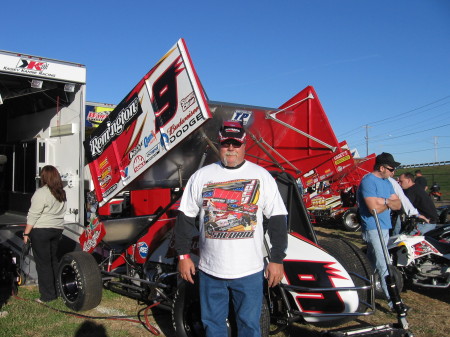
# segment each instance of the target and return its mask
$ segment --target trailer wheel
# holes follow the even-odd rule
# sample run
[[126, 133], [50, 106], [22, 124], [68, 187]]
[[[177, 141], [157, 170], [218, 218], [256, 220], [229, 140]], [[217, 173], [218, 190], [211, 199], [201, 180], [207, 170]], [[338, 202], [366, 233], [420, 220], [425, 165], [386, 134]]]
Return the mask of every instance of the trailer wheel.
[[[334, 238], [330, 239], [320, 240], [319, 244], [341, 264], [350, 275], [354, 284], [358, 287], [367, 285], [363, 280], [349, 273], [355, 273], [369, 280], [373, 272], [369, 262], [365, 254], [360, 249], [350, 242], [346, 240], [338, 238]], [[359, 305], [356, 311], [363, 312], [369, 308], [361, 302], [370, 303], [370, 289], [361, 289], [357, 291], [359, 299]], [[323, 326], [335, 326], [349, 321], [353, 319], [352, 317], [344, 317], [334, 320], [321, 322], [316, 325]]]
[[357, 210], [358, 209], [353, 208], [346, 210], [342, 215], [342, 224], [345, 230], [350, 232], [354, 232], [360, 229], [361, 225], [360, 224], [359, 216], [358, 215]]
[[[205, 336], [205, 332], [201, 320], [200, 302], [199, 297], [198, 281], [193, 285], [187, 282], [180, 284], [176, 292], [172, 308], [172, 321], [177, 337], [201, 337]], [[270, 313], [266, 298], [264, 296], [262, 305], [260, 323], [262, 337], [269, 337], [270, 327]], [[237, 336], [236, 325], [234, 321], [234, 313], [230, 304], [230, 318], [227, 322], [228, 328], [228, 337]]]
[[61, 297], [66, 306], [75, 311], [83, 311], [92, 309], [100, 304], [102, 296], [102, 280], [100, 271], [94, 257], [89, 253], [82, 251], [76, 251], [64, 255], [59, 265], [57, 281], [58, 290]]

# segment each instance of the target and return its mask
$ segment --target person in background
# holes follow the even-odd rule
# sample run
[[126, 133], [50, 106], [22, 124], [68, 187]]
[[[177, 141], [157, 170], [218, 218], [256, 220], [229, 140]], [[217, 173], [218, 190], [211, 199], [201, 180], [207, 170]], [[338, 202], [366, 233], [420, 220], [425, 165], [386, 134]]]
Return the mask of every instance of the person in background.
[[66, 212], [66, 195], [60, 175], [57, 169], [51, 165], [47, 165], [42, 168], [40, 176], [40, 182], [41, 186], [34, 194], [31, 200], [31, 206], [28, 212], [27, 223], [23, 236], [24, 243], [27, 244], [30, 239], [38, 276], [38, 283], [40, 295], [38, 302], [48, 302], [57, 299], [56, 281], [58, 265], [57, 254], [58, 244], [61, 238], [64, 226], [64, 216]]
[[433, 184], [430, 189], [429, 195], [433, 198], [436, 198], [436, 201], [441, 201], [442, 192], [441, 194], [440, 189], [440, 187], [438, 183], [437, 182], [433, 182]]
[[415, 179], [413, 180], [416, 185], [421, 186], [426, 192], [428, 189], [427, 182], [426, 178], [422, 175], [422, 173], [420, 169], [419, 169], [415, 171]]
[[414, 181], [414, 176], [409, 172], [400, 175], [400, 184], [405, 194], [411, 202], [417, 209], [421, 215], [425, 216], [430, 224], [437, 224], [439, 217], [433, 202], [431, 198], [425, 191], [421, 186], [417, 185]]
[[395, 214], [393, 220], [394, 226], [392, 230], [392, 236], [400, 234], [401, 228], [401, 214], [405, 213], [409, 217], [415, 216], [419, 218], [428, 223], [428, 219], [423, 215], [419, 214], [418, 210], [414, 207], [404, 193], [397, 179], [393, 179], [394, 172], [391, 172], [391, 176], [388, 178], [394, 189], [395, 194], [399, 197], [402, 206], [401, 210], [391, 212]]
[[367, 244], [367, 256], [373, 267], [379, 274], [383, 290], [388, 300], [388, 305], [392, 310], [393, 304], [390, 298], [385, 278], [388, 273], [388, 269], [385, 259], [373, 212], [374, 209], [378, 215], [382, 234], [384, 240], [384, 244], [387, 245], [389, 237], [389, 231], [392, 227], [390, 213], [391, 210], [401, 210], [401, 202], [399, 198], [395, 193], [393, 186], [388, 179], [395, 170], [401, 163], [396, 162], [391, 154], [383, 152], [376, 157], [374, 168], [372, 172], [365, 175], [361, 181], [357, 193], [357, 200], [362, 221], [362, 238]]
[[178, 268], [181, 278], [194, 284], [195, 266], [189, 255], [196, 215], [200, 213], [200, 237], [199, 241], [200, 259], [198, 266], [201, 314], [201, 318], [208, 337], [228, 337], [226, 320], [228, 316], [229, 298], [231, 297], [236, 315], [238, 337], [259, 337], [261, 309], [263, 297], [264, 271], [263, 239], [264, 241], [263, 214], [268, 220], [268, 232], [271, 244], [269, 260], [265, 273], [269, 288], [279, 284], [284, 276], [283, 260], [287, 246], [287, 227], [286, 218], [287, 212], [275, 181], [268, 171], [257, 165], [245, 160], [246, 134], [242, 124], [236, 121], [225, 121], [219, 132], [220, 152], [220, 161], [202, 168], [192, 175], [187, 184], [181, 201], [175, 229], [175, 248], [179, 256]]

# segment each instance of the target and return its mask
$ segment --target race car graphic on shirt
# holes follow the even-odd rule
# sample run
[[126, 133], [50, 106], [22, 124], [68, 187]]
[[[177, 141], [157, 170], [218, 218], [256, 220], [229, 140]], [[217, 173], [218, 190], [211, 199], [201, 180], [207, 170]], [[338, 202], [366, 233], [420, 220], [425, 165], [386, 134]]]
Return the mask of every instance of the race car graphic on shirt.
[[259, 180], [255, 179], [242, 179], [205, 185], [202, 192], [203, 203], [203, 207], [205, 211], [204, 222], [204, 230], [206, 238], [215, 239], [239, 239], [252, 238], [257, 224], [257, 218], [256, 214], [258, 209], [257, 203], [259, 196]]

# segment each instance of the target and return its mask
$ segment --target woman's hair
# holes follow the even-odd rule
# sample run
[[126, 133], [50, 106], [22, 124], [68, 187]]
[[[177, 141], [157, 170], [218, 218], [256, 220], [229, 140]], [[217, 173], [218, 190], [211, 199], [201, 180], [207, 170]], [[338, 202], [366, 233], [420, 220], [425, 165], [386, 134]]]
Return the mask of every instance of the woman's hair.
[[60, 202], [66, 201], [66, 194], [63, 188], [63, 184], [60, 175], [58, 171], [55, 167], [50, 165], [47, 165], [42, 168], [40, 176], [41, 180], [41, 186], [47, 185], [51, 192], [54, 197]]

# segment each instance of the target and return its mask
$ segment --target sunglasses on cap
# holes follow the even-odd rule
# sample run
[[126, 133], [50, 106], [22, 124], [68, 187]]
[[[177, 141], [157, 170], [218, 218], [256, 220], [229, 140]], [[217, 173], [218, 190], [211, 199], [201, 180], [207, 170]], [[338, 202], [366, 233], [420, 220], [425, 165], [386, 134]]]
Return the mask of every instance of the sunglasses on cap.
[[225, 148], [229, 148], [230, 144], [233, 148], [240, 148], [242, 145], [243, 144], [235, 140], [227, 140], [221, 143], [221, 147]]
[[384, 166], [384, 168], [391, 172], [393, 172], [397, 169], [394, 168], [392, 168], [385, 166]]

